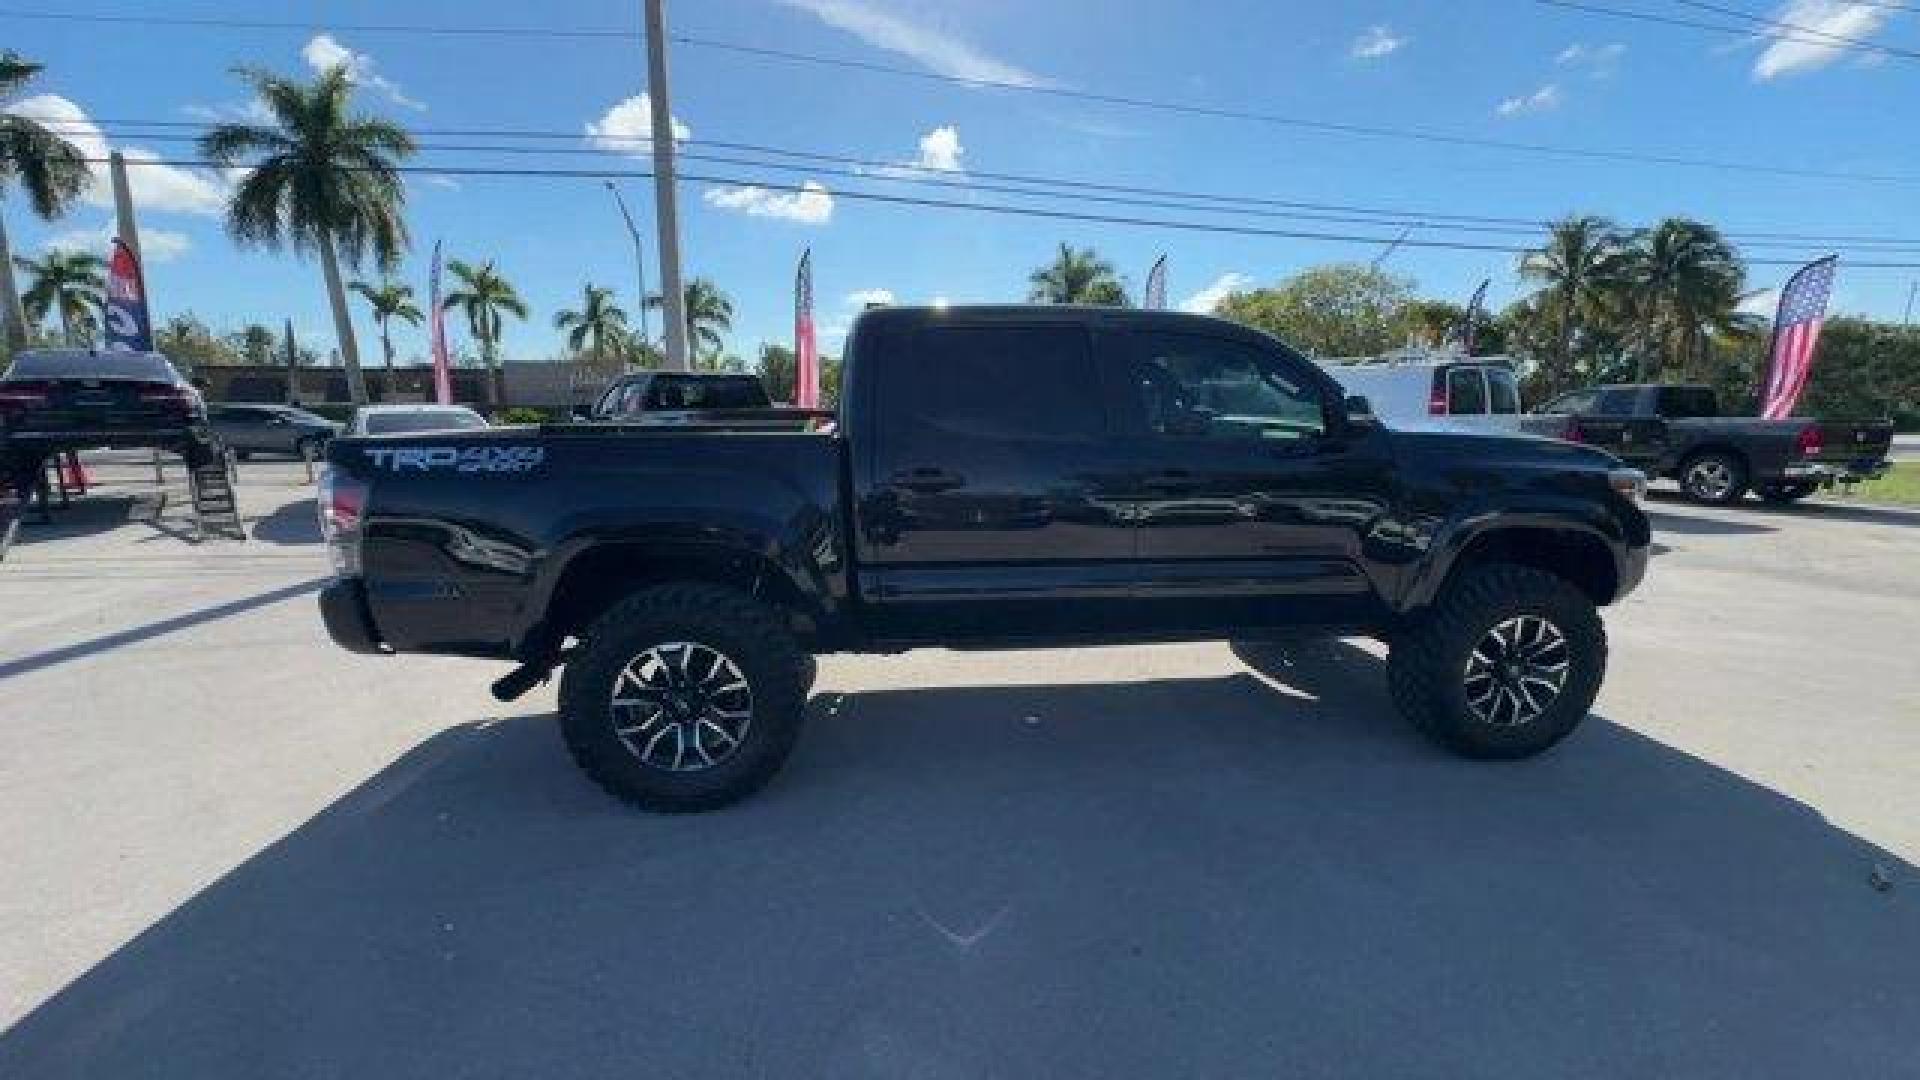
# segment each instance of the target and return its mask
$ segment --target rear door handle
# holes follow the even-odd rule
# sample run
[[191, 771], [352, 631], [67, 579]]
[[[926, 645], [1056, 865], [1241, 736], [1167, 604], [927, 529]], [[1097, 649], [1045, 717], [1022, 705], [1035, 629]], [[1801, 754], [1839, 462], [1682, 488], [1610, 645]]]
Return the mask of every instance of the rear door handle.
[[938, 467], [921, 466], [899, 471], [892, 475], [889, 482], [894, 486], [922, 493], [932, 493], [965, 486], [965, 479], [961, 475]]

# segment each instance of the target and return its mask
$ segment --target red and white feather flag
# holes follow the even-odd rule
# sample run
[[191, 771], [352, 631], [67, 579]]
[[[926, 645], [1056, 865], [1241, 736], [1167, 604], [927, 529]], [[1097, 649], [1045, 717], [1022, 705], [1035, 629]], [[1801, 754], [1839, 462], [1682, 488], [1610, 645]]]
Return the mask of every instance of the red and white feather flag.
[[1774, 326], [1769, 370], [1761, 395], [1761, 417], [1768, 419], [1785, 419], [1791, 416], [1805, 387], [1823, 325], [1838, 257], [1829, 256], [1809, 264], [1796, 272], [1782, 291]]
[[809, 248], [800, 259], [796, 279], [795, 314], [795, 405], [804, 408], [818, 408], [820, 403], [820, 370], [812, 311], [813, 293], [810, 253]]

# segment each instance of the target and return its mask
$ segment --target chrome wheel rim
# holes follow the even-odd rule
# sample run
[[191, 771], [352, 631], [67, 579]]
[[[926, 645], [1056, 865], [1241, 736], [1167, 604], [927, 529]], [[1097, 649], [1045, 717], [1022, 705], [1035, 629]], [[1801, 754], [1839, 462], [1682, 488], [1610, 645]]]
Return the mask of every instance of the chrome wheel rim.
[[737, 752], [749, 733], [753, 718], [753, 692], [745, 676], [733, 659], [711, 646], [695, 642], [668, 642], [644, 650], [627, 663], [616, 678], [609, 705], [613, 730], [627, 750], [645, 765], [671, 772], [694, 772], [717, 766]]
[[1688, 486], [1699, 496], [1711, 499], [1724, 498], [1733, 486], [1732, 468], [1725, 462], [1715, 457], [1695, 462], [1688, 470]]
[[1556, 625], [1542, 616], [1525, 615], [1508, 618], [1489, 629], [1472, 651], [1464, 668], [1464, 685], [1468, 707], [1477, 719], [1493, 726], [1516, 727], [1532, 722], [1549, 709], [1565, 687], [1572, 655], [1566, 637]]

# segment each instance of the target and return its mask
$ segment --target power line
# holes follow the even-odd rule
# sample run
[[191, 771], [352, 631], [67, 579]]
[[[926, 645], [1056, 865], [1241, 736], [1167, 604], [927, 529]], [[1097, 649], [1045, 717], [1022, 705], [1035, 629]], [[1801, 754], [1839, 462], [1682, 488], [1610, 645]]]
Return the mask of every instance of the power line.
[[[1392, 139], [1567, 158], [1706, 169], [1803, 178], [1888, 183], [1920, 183], [1920, 176], [1878, 175], [1626, 150], [1570, 146], [1473, 136], [1446, 132], [1335, 121], [1017, 81], [956, 76], [888, 64], [758, 46], [695, 35], [675, 34], [670, 39], [677, 44], [743, 56], [861, 71], [934, 82], [1183, 115], [1250, 122], [1352, 137]], [[231, 29], [326, 29], [324, 25], [310, 22], [0, 9], [0, 17]], [[637, 33], [613, 28], [525, 28], [494, 26], [466, 27], [420, 24], [359, 24], [360, 29], [369, 32], [514, 36], [638, 37]], [[1535, 0], [1544, 4], [1687, 25], [1686, 21], [1604, 8], [1571, 0]], [[348, 24], [333, 24], [344, 33]], [[1724, 33], [1731, 28], [1708, 26]]]
[[[784, 171], [892, 181], [996, 193], [1055, 198], [1080, 197], [1091, 201], [1208, 212], [1237, 212], [1249, 216], [1391, 226], [1415, 224], [1429, 230], [1532, 236], [1553, 226], [1550, 220], [1278, 199], [1264, 196], [1227, 195], [975, 170], [954, 173], [868, 157], [799, 150], [743, 142], [685, 139], [681, 156], [691, 160]], [[1750, 246], [1863, 245], [1878, 248], [1917, 248], [1920, 239], [1783, 231], [1727, 229], [1722, 234]], [[521, 155], [602, 155], [609, 152], [601, 148], [421, 143], [422, 151], [497, 153]], [[577, 141], [585, 136], [577, 132], [470, 129], [417, 129], [422, 135], [520, 137]], [[702, 152], [699, 146], [807, 161], [849, 165], [852, 169], [831, 169]], [[112, 127], [147, 126], [170, 128], [209, 126], [200, 121], [102, 121]], [[1073, 197], [1056, 190], [1034, 190], [979, 183], [983, 179], [1075, 192]], [[147, 141], [192, 141], [192, 136], [147, 135]], [[1079, 192], [1106, 192], [1153, 197], [1146, 199], [1123, 199]], [[1253, 208], [1281, 207], [1286, 213]]]
[[130, 24], [190, 28], [349, 33], [356, 34], [405, 34], [438, 36], [507, 37], [541, 37], [575, 39], [641, 40], [643, 36], [639, 30], [613, 27], [567, 28], [488, 25], [464, 26], [443, 24], [353, 23], [263, 19], [0, 9], [0, 18], [104, 24]]
[[[1620, 8], [1574, 0], [1532, 0], [1535, 4], [1609, 17], [1685, 28], [1741, 37], [1753, 37], [1753, 29], [1651, 12]], [[1774, 24], [1782, 29], [1772, 35], [1775, 39], [1818, 45], [1843, 51], [1910, 56], [1920, 56], [1920, 53], [1844, 38], [1833, 40], [1837, 35], [1822, 37], [1810, 36], [1826, 32], [1794, 28], [1789, 24]], [[1760, 18], [1749, 13], [1728, 11], [1728, 14], [1752, 20]], [[1920, 10], [1914, 9], [1894, 8], [1894, 10]]]
[[1881, 55], [1920, 60], [1920, 51], [1875, 43], [1864, 39], [1847, 36], [1757, 15], [1750, 12], [1695, 0], [1673, 0], [1681, 5], [1737, 19], [1778, 32], [1782, 31], [1824, 40], [1836, 48], [1844, 46]]
[[[1111, 214], [1100, 214], [1048, 208], [928, 198], [843, 189], [828, 191], [803, 185], [735, 176], [681, 173], [681, 179], [693, 182], [755, 187], [762, 190], [801, 194], [819, 190], [833, 197], [895, 205], [956, 210], [1000, 215], [1155, 228], [1201, 233], [1359, 244], [1377, 246], [1393, 240], [1391, 236], [1279, 229]], [[654, 174], [649, 170], [570, 169], [551, 167], [519, 167], [404, 165], [392, 168], [395, 173], [410, 174], [486, 177], [585, 179], [649, 179]], [[1521, 255], [1534, 249], [1514, 246], [1412, 238], [1401, 241], [1401, 246], [1441, 250]], [[1848, 257], [1846, 265], [1858, 269], [1920, 269], [1920, 262], [1863, 261]], [[202, 159], [158, 159], [143, 163], [185, 167], [217, 167], [217, 163]], [[1799, 266], [1805, 259], [1750, 258], [1743, 261], [1750, 265]], [[100, 164], [105, 158], [91, 157], [83, 160]], [[361, 168], [346, 167], [342, 171], [371, 171]]]

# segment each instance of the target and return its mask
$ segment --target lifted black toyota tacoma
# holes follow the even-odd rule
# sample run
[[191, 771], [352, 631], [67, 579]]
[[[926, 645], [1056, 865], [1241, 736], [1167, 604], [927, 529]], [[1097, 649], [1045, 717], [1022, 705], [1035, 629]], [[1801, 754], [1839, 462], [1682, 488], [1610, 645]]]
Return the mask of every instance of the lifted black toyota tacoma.
[[1624, 596], [1644, 575], [1649, 541], [1641, 474], [1596, 449], [1546, 439], [1387, 431], [1319, 369], [1273, 338], [1227, 322], [1173, 313], [1057, 307], [870, 310], [859, 318], [846, 347], [845, 399], [832, 429], [778, 433], [585, 424], [334, 441], [320, 503], [337, 577], [320, 598], [330, 636], [351, 651], [448, 653], [518, 662], [494, 692], [510, 700], [561, 667], [560, 728], [575, 759], [608, 791], [650, 810], [712, 809], [756, 790], [778, 770], [798, 735], [816, 653], [1256, 637], [1273, 632], [1376, 635], [1391, 643], [1388, 675], [1396, 706], [1426, 734], [1469, 757], [1524, 758], [1556, 744], [1584, 718], [1603, 678], [1607, 643], [1597, 609]]

